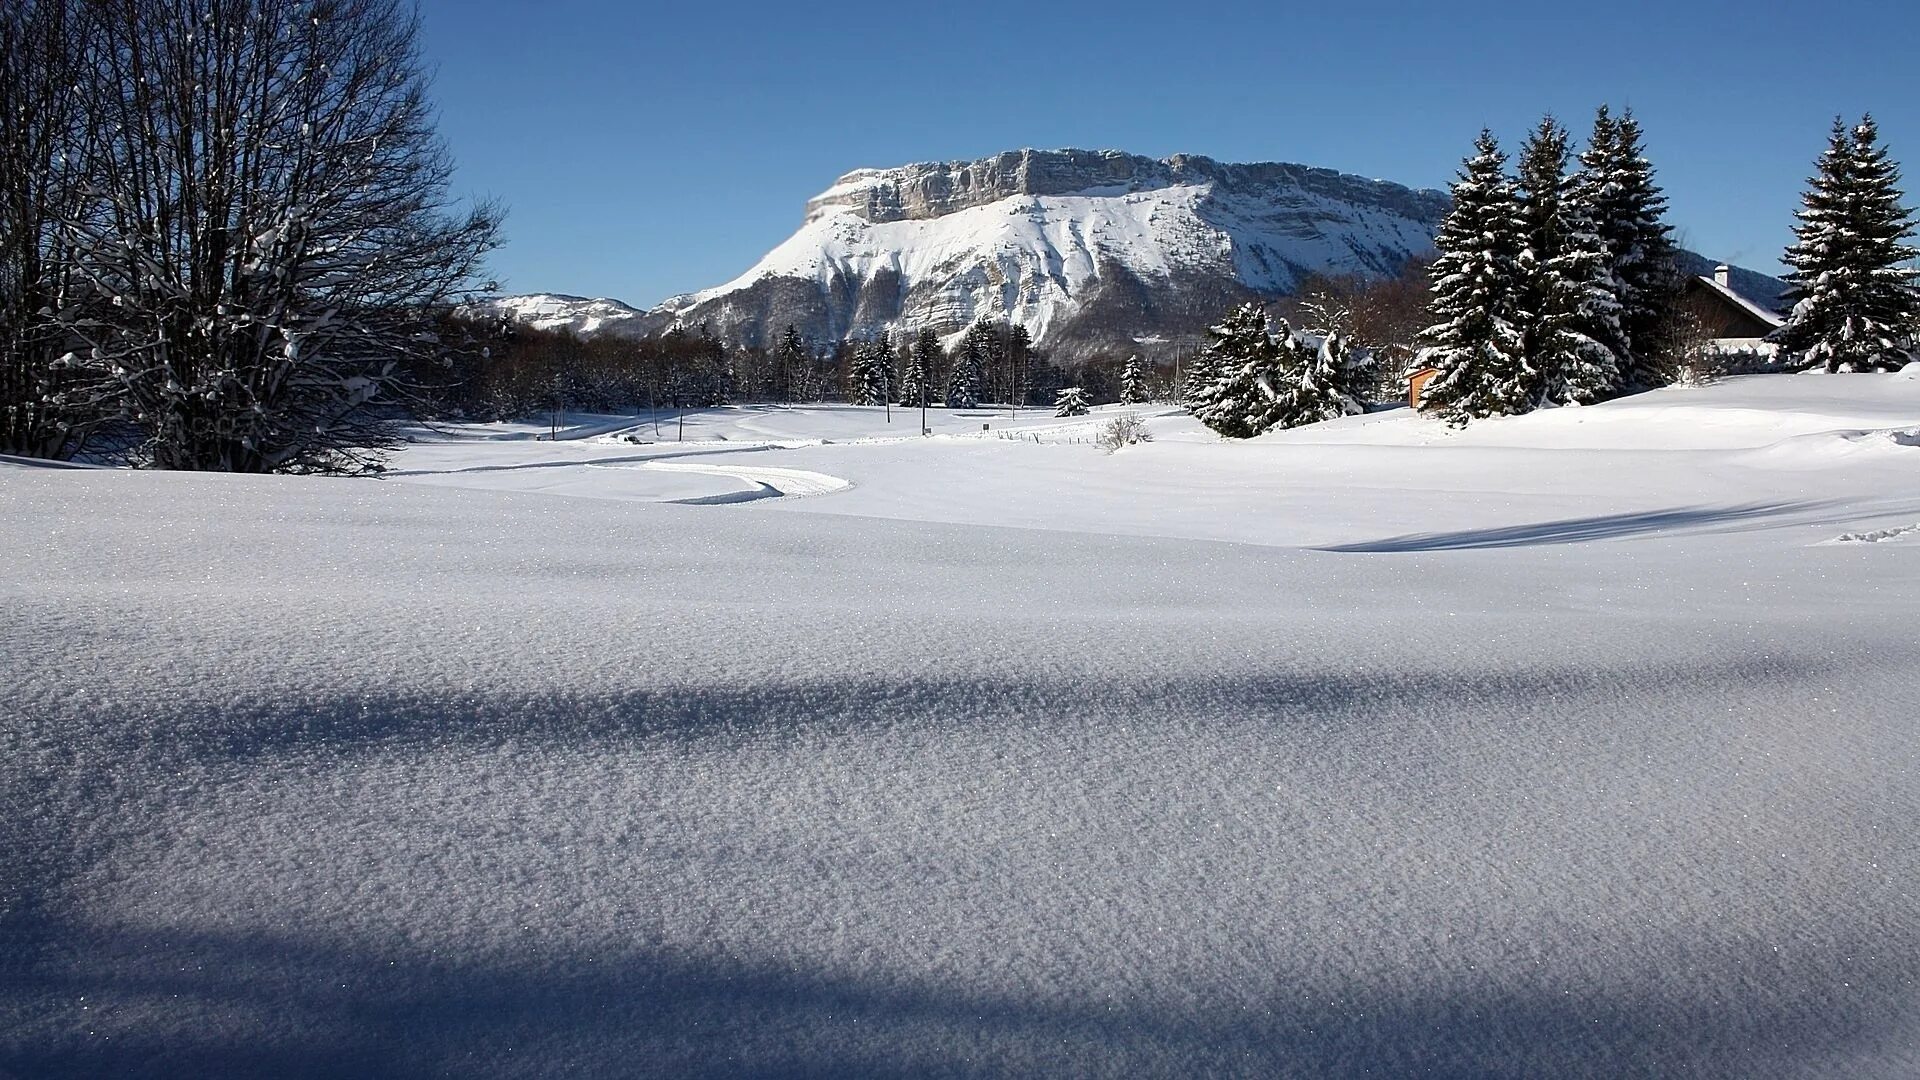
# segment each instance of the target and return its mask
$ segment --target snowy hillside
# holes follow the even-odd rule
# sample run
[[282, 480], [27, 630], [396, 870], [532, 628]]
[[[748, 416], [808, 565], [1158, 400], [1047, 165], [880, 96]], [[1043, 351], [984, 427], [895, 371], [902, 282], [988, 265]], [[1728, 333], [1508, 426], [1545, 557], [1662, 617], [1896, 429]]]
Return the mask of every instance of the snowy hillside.
[[1901, 1077], [1920, 1075], [1920, 740], [1920, 642], [1920, 369], [1900, 375], [1758, 376], [1451, 429], [1400, 409], [1224, 444], [1169, 409], [1144, 409], [1157, 439], [1107, 456], [1089, 443], [1104, 418], [935, 409], [925, 438], [916, 412], [853, 407], [716, 409], [684, 416], [571, 417], [559, 442], [512, 423], [418, 433], [388, 482], [0, 467], [0, 658], [0, 1076], [998, 1076]]
[[1016, 321], [1055, 348], [1125, 347], [1131, 336], [1194, 334], [1234, 299], [1286, 292], [1311, 271], [1391, 275], [1411, 256], [1428, 251], [1445, 195], [1294, 165], [1226, 165], [1193, 156], [1160, 161], [1112, 152], [1024, 151], [973, 161], [856, 171], [810, 202], [804, 227], [738, 279], [713, 289], [669, 300], [649, 316], [649, 323], [707, 321], [744, 340], [760, 341], [789, 321], [821, 341], [927, 324], [954, 330], [986, 317]]
[[585, 336], [606, 332], [620, 333], [626, 330], [642, 315], [640, 311], [616, 300], [604, 298], [588, 298], [559, 294], [528, 294], [487, 299], [468, 306], [463, 313], [473, 316], [491, 316], [543, 330], [565, 330]]

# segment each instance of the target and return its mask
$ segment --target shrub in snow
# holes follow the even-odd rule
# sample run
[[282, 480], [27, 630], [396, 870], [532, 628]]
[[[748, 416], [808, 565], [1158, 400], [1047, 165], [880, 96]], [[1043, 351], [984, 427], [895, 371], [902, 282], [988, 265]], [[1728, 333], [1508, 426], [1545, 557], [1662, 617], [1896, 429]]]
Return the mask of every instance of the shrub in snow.
[[1850, 130], [1837, 118], [1827, 147], [1798, 213], [1797, 240], [1785, 253], [1793, 305], [1786, 322], [1772, 339], [1807, 366], [1823, 366], [1828, 372], [1897, 370], [1915, 358], [1915, 330], [1920, 327], [1920, 297], [1912, 264], [1920, 252], [1903, 242], [1915, 233], [1911, 212], [1902, 206], [1898, 169], [1879, 144], [1876, 122], [1868, 116]]
[[1069, 417], [1085, 415], [1090, 411], [1085, 389], [1076, 386], [1063, 389], [1058, 393], [1056, 401], [1056, 416]]
[[1112, 453], [1123, 447], [1152, 441], [1152, 434], [1142, 419], [1129, 413], [1113, 418], [1100, 427], [1094, 443], [1107, 453]]

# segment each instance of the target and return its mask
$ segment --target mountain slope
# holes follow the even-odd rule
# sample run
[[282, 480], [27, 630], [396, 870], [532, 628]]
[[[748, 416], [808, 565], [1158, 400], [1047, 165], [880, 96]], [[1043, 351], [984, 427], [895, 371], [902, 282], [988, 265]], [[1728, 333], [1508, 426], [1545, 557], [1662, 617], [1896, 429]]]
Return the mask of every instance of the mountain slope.
[[982, 317], [1011, 318], [1057, 350], [1078, 351], [1127, 345], [1135, 338], [1195, 333], [1239, 298], [1285, 293], [1309, 272], [1392, 274], [1410, 257], [1430, 250], [1432, 230], [1447, 207], [1446, 195], [1292, 164], [1226, 165], [1201, 157], [1154, 159], [1113, 152], [1023, 150], [974, 161], [855, 171], [809, 203], [803, 228], [739, 278], [716, 288], [669, 299], [640, 324], [650, 330], [707, 322], [717, 333], [749, 343], [766, 343], [789, 322], [817, 341], [932, 325], [951, 333]]

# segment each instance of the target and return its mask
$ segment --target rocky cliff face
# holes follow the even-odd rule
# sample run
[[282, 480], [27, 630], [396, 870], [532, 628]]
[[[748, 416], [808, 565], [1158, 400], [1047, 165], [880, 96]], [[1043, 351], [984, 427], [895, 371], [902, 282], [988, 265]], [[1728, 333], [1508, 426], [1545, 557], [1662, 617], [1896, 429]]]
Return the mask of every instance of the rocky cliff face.
[[832, 189], [808, 201], [806, 219], [809, 223], [832, 213], [851, 212], [872, 223], [931, 219], [1016, 196], [1062, 196], [1096, 192], [1121, 193], [1184, 185], [1219, 184], [1222, 194], [1284, 194], [1291, 189], [1361, 206], [1386, 206], [1405, 217], [1425, 220], [1445, 211], [1447, 201], [1443, 192], [1411, 190], [1395, 184], [1358, 178], [1329, 170], [1289, 164], [1231, 165], [1196, 156], [1180, 155], [1160, 160], [1113, 151], [1036, 151], [1031, 149], [1004, 153], [976, 161], [919, 164], [884, 170], [858, 170], [842, 177]]
[[802, 229], [740, 278], [716, 289], [674, 298], [630, 325], [647, 333], [704, 322], [719, 334], [750, 344], [770, 343], [789, 323], [817, 342], [929, 327], [953, 334], [979, 318], [1009, 319], [1027, 327], [1043, 345], [1061, 354], [1138, 348], [1140, 343], [1196, 335], [1234, 301], [1286, 293], [1310, 272], [1392, 274], [1411, 256], [1427, 253], [1447, 196], [1294, 164], [1229, 165], [1190, 155], [1159, 160], [1114, 152], [1024, 150], [970, 162], [935, 163], [850, 173], [808, 203]]

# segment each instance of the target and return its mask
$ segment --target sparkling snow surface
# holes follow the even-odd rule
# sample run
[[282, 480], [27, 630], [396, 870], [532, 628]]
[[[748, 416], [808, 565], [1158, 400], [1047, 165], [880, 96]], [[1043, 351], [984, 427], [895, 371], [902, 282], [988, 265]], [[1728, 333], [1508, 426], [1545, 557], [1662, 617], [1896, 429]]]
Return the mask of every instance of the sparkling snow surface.
[[534, 442], [535, 424], [422, 435], [385, 482], [32, 469], [0, 462], [0, 801], [0, 1076], [1100, 1075], [1910, 1077], [1920, 1073], [1920, 371], [1914, 375], [1759, 377], [1448, 431], [1402, 410], [1224, 446], [1172, 414], [1151, 417], [1157, 441], [1107, 456], [1087, 443], [1100, 420], [935, 411], [936, 438], [917, 438], [918, 414], [853, 408], [719, 410], [688, 418], [686, 442], [654, 442], [654, 419], [568, 417], [570, 440]]

